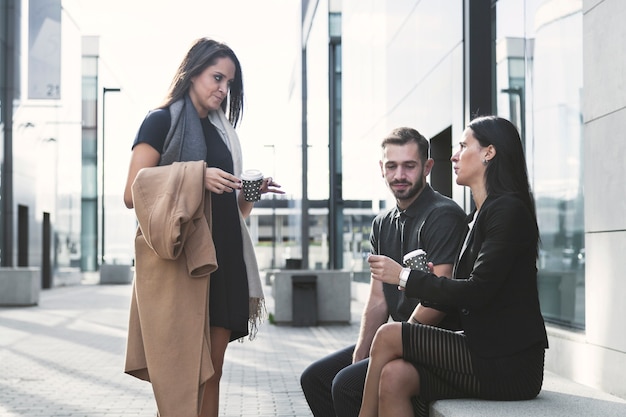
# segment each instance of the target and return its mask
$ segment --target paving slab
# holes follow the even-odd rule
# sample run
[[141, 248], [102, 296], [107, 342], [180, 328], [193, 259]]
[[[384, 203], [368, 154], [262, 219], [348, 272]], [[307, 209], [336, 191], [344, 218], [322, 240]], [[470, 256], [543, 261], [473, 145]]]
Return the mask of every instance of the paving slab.
[[[30, 307], [0, 307], [0, 417], [155, 417], [156, 409], [150, 384], [123, 373], [131, 285], [101, 285], [91, 275], [79, 285], [52, 288], [41, 292], [39, 305]], [[300, 372], [312, 361], [332, 351], [355, 341], [358, 333], [361, 305], [355, 300], [352, 312], [354, 319], [350, 324], [303, 327], [262, 323], [255, 341], [231, 342], [227, 350], [221, 389], [220, 416], [289, 416], [306, 417], [311, 415], [299, 385]], [[266, 287], [268, 312], [274, 308], [270, 290]]]

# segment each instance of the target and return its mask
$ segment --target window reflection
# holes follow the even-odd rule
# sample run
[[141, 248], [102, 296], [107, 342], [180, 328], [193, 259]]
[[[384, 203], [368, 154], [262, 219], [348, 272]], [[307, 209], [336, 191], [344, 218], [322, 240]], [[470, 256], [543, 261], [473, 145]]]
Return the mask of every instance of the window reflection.
[[[528, 0], [524, 2], [501, 0], [497, 4], [497, 87], [499, 92], [497, 102], [498, 113], [516, 123], [525, 143], [531, 180], [536, 200], [538, 220], [541, 236], [538, 282], [542, 310], [546, 320], [584, 328], [584, 304], [585, 264], [582, 164], [581, 152], [582, 142], [581, 98], [582, 84], [582, 13], [579, 2], [558, 2], [551, 0]], [[526, 16], [522, 29], [519, 23], [519, 16]]]

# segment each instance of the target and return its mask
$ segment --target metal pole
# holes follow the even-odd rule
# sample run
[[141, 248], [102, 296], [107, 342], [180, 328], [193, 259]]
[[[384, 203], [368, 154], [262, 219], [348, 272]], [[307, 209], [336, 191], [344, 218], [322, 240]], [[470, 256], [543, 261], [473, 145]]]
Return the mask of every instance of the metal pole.
[[302, 146], [301, 152], [302, 180], [301, 222], [301, 269], [309, 269], [309, 212], [308, 189], [308, 123], [307, 114], [308, 110], [307, 103], [307, 51], [304, 47], [301, 52], [302, 78], [301, 95], [302, 93], [301, 126], [301, 132], [302, 136], [301, 140]]
[[[271, 268], [274, 269], [276, 268], [276, 248], [277, 244], [276, 239], [276, 194], [273, 193], [272, 196], [272, 259]], [[272, 177], [275, 178], [276, 176], [276, 146], [271, 144], [272, 150], [272, 160], [273, 158]]]
[[[272, 252], [271, 269], [276, 269], [276, 236], [277, 238], [276, 229], [276, 195], [272, 193]], [[264, 147], [272, 149], [272, 177], [275, 178], [276, 176], [276, 147], [275, 143], [270, 145], [264, 145]]]
[[102, 186], [101, 209], [101, 260], [100, 265], [103, 265], [105, 262], [105, 125], [105, 115], [106, 111], [105, 102], [106, 92], [119, 92], [122, 90], [119, 88], [111, 88], [103, 87], [102, 106], [102, 181], [101, 179]]

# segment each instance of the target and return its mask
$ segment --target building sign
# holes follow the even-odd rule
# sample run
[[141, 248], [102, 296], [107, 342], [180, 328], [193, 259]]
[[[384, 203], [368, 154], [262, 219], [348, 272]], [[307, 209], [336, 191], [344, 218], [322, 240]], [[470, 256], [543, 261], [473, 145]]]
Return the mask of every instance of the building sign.
[[29, 36], [28, 43], [29, 47], [28, 60], [28, 99], [61, 99], [61, 0], [29, 0]]

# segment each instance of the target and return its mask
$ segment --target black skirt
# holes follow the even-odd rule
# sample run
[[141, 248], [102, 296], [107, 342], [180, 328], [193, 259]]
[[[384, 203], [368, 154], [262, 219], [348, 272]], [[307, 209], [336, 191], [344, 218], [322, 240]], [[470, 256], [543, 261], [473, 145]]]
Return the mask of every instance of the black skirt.
[[422, 417], [428, 416], [429, 402], [440, 399], [465, 398], [476, 398], [494, 400], [524, 400], [536, 397], [542, 388], [545, 350], [542, 346], [530, 348], [511, 356], [496, 358], [481, 358], [470, 351], [464, 334], [425, 325], [402, 323], [403, 358], [415, 366], [420, 376], [420, 393], [414, 400], [415, 415]]

